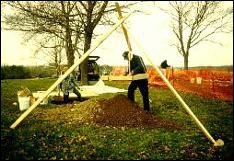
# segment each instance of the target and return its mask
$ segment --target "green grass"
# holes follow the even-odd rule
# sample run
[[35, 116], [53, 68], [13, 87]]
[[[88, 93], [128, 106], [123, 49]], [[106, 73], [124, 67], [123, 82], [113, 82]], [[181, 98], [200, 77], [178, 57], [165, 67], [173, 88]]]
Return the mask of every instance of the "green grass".
[[[88, 124], [77, 124], [70, 122], [62, 122], [58, 120], [43, 120], [38, 118], [36, 114], [43, 113], [48, 109], [59, 108], [66, 108], [58, 105], [39, 106], [32, 111], [14, 130], [9, 128], [10, 126], [22, 113], [17, 106], [12, 105], [13, 102], [17, 102], [17, 92], [22, 85], [28, 87], [31, 91], [46, 90], [56, 79], [35, 79], [33, 80], [5, 80], [1, 81], [1, 160], [16, 159], [35, 159], [39, 160], [46, 159], [52, 160], [57, 159], [90, 159], [94, 160], [115, 159], [139, 160], [142, 159], [161, 159], [203, 159], [207, 160], [222, 159], [231, 159], [233, 152], [233, 102], [223, 101], [200, 97], [186, 93], [178, 92], [181, 96], [212, 136], [215, 140], [220, 139], [224, 140], [225, 145], [221, 147], [214, 147], [183, 108], [179, 102], [169, 90], [158, 88], [150, 88], [150, 98], [152, 99], [151, 110], [151, 114], [167, 119], [173, 120], [178, 123], [184, 125], [182, 130], [166, 130], [162, 128], [149, 129], [145, 128], [125, 128], [99, 127]], [[128, 83], [104, 82], [108, 85], [127, 89]], [[136, 95], [136, 100], [142, 108], [141, 95], [137, 90]], [[114, 94], [103, 94], [97, 98], [108, 98]]]

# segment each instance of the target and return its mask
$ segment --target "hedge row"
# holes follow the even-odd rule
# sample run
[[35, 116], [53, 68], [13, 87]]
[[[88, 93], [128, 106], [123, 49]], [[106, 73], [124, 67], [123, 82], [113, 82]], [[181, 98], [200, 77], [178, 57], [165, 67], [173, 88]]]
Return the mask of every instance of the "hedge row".
[[1, 80], [6, 79], [20, 79], [33, 78], [37, 77], [41, 78], [46, 77], [50, 77], [54, 75], [56, 73], [55, 70], [49, 67], [41, 66], [30, 67], [11, 65], [13, 66], [1, 66]]
[[[4, 65], [6, 66], [1, 66], [1, 80], [6, 79], [20, 79], [33, 78], [40, 77], [38, 78], [52, 77], [56, 77], [56, 72], [55, 68], [47, 66], [18, 66], [14, 65], [10, 66]], [[102, 75], [109, 75], [112, 69], [112, 67], [107, 65], [102, 65], [101, 67], [100, 65], [99, 74]]]

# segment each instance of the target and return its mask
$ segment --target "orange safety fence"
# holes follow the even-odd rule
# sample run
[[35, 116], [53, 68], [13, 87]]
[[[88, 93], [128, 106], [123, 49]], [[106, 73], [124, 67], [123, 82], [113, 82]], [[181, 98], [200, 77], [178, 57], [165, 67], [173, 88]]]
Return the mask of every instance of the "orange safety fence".
[[114, 66], [112, 69], [111, 73], [110, 74], [110, 75], [117, 76], [124, 75], [127, 71], [127, 67], [125, 66]]
[[[233, 71], [231, 70], [225, 70], [207, 69], [191, 69], [187, 70], [172, 68], [168, 68], [167, 71], [167, 78], [170, 80], [182, 80], [191, 81], [192, 78], [194, 78], [200, 77], [204, 80], [210, 80], [215, 81], [213, 80], [226, 81], [233, 82]], [[160, 81], [161, 79], [159, 75], [153, 67], [147, 67], [147, 73], [149, 74], [149, 78], [150, 82], [156, 81]], [[117, 76], [126, 74], [127, 68], [126, 66], [114, 66], [111, 71], [110, 75], [115, 75]]]
[[[229, 69], [225, 70], [213, 69], [191, 69], [187, 70], [179, 69], [171, 67], [167, 69], [166, 74], [167, 79], [169, 80], [174, 87], [178, 90], [184, 91], [200, 95], [228, 100], [233, 100], [233, 71]], [[155, 68], [151, 67], [147, 67], [147, 72], [149, 75], [149, 85], [152, 86], [161, 86], [167, 88], [167, 86], [166, 85], [157, 72]], [[112, 68], [111, 76], [112, 75], [117, 75], [115, 76], [124, 75], [127, 70], [127, 66], [117, 66]]]
[[[167, 77], [170, 80], [174, 79], [177, 80], [185, 80], [190, 81], [192, 77], [193, 78], [201, 77], [204, 80], [210, 80], [215, 81], [213, 80], [226, 81], [233, 82], [233, 72], [229, 70], [223, 70], [205, 69], [192, 69], [186, 70], [180, 69], [168, 68], [167, 71], [167, 73], [169, 73]], [[151, 82], [152, 81], [156, 80], [156, 81], [161, 79], [159, 75], [153, 67], [149, 67], [148, 69], [147, 67], [147, 73], [149, 74]]]

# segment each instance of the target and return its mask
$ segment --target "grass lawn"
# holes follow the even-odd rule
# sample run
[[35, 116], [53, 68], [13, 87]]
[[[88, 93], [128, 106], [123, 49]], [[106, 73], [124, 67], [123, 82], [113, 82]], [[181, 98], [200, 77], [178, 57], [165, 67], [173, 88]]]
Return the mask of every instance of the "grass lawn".
[[[133, 160], [150, 159], [154, 160], [175, 159], [199, 159], [212, 160], [217, 159], [221, 160], [231, 159], [233, 155], [233, 102], [205, 98], [186, 93], [178, 92], [194, 113], [206, 128], [215, 140], [220, 139], [224, 140], [224, 146], [220, 147], [214, 147], [212, 142], [208, 140], [204, 134], [186, 112], [170, 90], [159, 88], [150, 88], [150, 97], [152, 101], [151, 108], [151, 114], [162, 118], [171, 120], [183, 126], [182, 130], [170, 130], [162, 128], [117, 128], [109, 126], [104, 127], [96, 126], [92, 124], [80, 124], [72, 122], [61, 121], [60, 117], [66, 117], [67, 105], [60, 105], [50, 104], [46, 106], [42, 105], [35, 108], [14, 130], [9, 128], [12, 123], [23, 113], [18, 106], [14, 106], [12, 102], [17, 102], [17, 92], [22, 85], [27, 87], [32, 91], [47, 90], [49, 86], [55, 82], [55, 79], [47, 79], [3, 80], [1, 82], [1, 160], [18, 159], [41, 160], [47, 159], [51, 160], [60, 159], [67, 160], [84, 159], [93, 160], [120, 159]], [[104, 82], [108, 85], [127, 89], [129, 83]], [[140, 93], [136, 91], [136, 101], [141, 107], [143, 106]], [[94, 99], [100, 99], [113, 97], [113, 94], [103, 94]], [[60, 112], [60, 116], [53, 117], [58, 113], [54, 112], [60, 109], [64, 111], [64, 116]], [[42, 117], [47, 114], [46, 118]]]

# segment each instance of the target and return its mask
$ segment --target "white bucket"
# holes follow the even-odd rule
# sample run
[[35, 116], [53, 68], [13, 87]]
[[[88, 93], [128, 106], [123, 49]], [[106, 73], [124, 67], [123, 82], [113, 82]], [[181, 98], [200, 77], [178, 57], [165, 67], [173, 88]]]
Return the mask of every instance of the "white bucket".
[[190, 83], [194, 83], [195, 82], [195, 78], [190, 78]]
[[197, 77], [196, 80], [197, 84], [201, 84], [202, 82], [202, 77]]
[[26, 109], [30, 107], [30, 96], [26, 97], [27, 96], [18, 96], [19, 105], [20, 111], [26, 110]]
[[[45, 92], [46, 91], [38, 91], [35, 93], [33, 93], [33, 97], [37, 100], [41, 97], [42, 97]], [[40, 103], [41, 105], [45, 105], [48, 104], [48, 95], [47, 97], [43, 99]]]
[[[39, 104], [43, 105], [47, 105], [48, 103], [48, 97], [44, 98], [42, 102]], [[46, 91], [39, 91], [37, 92], [39, 97], [39, 98], [43, 96], [45, 92]]]

